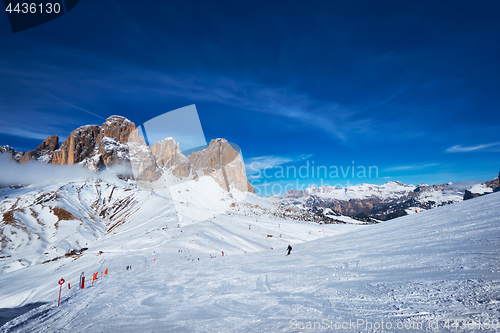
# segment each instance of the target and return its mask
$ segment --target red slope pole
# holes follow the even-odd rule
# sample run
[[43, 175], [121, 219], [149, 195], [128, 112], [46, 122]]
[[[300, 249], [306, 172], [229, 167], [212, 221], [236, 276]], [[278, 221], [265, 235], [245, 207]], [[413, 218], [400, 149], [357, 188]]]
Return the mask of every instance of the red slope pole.
[[60, 299], [62, 287], [62, 285], [60, 285], [60, 291], [58, 301], [58, 307], [60, 304]]
[[58, 301], [58, 307], [60, 304], [60, 300], [62, 288], [63, 283], [64, 285], [65, 280], [62, 278], [61, 278], [58, 283], [59, 283], [60, 287], [60, 289]]

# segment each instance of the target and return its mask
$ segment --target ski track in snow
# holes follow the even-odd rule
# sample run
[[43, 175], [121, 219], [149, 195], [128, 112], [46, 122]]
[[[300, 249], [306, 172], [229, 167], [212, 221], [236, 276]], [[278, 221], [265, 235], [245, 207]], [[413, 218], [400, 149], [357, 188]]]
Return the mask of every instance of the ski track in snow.
[[[328, 320], [343, 322], [360, 319], [389, 322], [395, 327], [397, 323], [440, 321], [439, 329], [432, 332], [465, 331], [443, 327], [444, 320], [460, 319], [485, 320], [500, 320], [500, 192], [369, 226], [345, 225], [322, 225], [263, 217], [216, 215], [204, 211], [200, 213], [213, 218], [194, 222], [195, 209], [181, 208], [181, 228], [175, 215], [163, 216], [169, 229], [145, 233], [143, 229], [154, 230], [147, 224], [124, 226], [117, 235], [97, 240], [82, 257], [28, 267], [0, 276], [0, 307], [39, 301], [49, 302], [12, 320], [0, 328], [0, 332], [136, 332], [254, 332], [329, 331], [324, 329], [304, 330], [291, 328], [290, 320], [295, 319], [301, 322]], [[79, 274], [85, 269], [88, 287], [92, 272], [98, 269], [105, 258], [102, 270], [109, 268], [110, 274], [81, 292], [76, 290]], [[64, 284], [61, 307], [57, 307], [58, 279], [62, 276], [73, 285], [70, 292]], [[341, 331], [407, 332], [412, 330], [356, 328]], [[291, 256], [285, 256], [287, 243], [293, 246]], [[104, 250], [103, 255], [95, 255], [98, 250]], [[124, 270], [126, 265], [132, 265], [132, 270]]]

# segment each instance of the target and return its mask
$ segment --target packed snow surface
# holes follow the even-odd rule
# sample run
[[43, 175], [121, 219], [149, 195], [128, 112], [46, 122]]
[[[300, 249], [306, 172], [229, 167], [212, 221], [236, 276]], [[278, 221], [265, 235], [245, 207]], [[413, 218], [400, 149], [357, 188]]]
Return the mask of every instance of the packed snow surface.
[[[150, 213], [152, 222], [134, 220], [117, 228], [116, 233], [100, 237], [78, 258], [65, 258], [44, 264], [35, 265], [0, 275], [0, 309], [38, 302], [48, 302], [10, 321], [0, 328], [0, 332], [245, 332], [333, 331], [336, 325], [347, 324], [347, 328], [337, 330], [351, 332], [458, 331], [452, 327], [446, 328], [446, 320], [470, 320], [482, 325], [500, 320], [500, 192], [372, 225], [323, 225], [251, 215], [243, 209], [237, 212], [223, 211], [229, 204], [203, 206], [191, 201], [187, 194], [196, 190], [187, 188], [177, 190], [179, 201], [164, 200], [163, 207], [149, 207], [166, 212], [160, 222], [157, 215]], [[265, 206], [269, 201], [249, 195], [239, 207]], [[62, 276], [67, 281], [63, 286], [61, 306], [57, 307], [58, 281]], [[87, 278], [85, 289], [77, 291], [78, 277], [83, 270]], [[99, 278], [92, 286], [91, 275], [99, 271]], [[288, 243], [293, 247], [290, 257], [285, 255]], [[461, 331], [484, 331], [478, 326]], [[109, 274], [101, 279], [101, 272], [108, 268]], [[203, 200], [198, 192], [192, 198]]]

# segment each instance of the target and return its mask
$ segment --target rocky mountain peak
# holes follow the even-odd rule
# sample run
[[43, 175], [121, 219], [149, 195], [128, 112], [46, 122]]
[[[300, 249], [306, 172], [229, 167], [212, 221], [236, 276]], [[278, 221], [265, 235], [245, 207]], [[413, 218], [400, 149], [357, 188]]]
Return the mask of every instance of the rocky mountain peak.
[[163, 140], [157, 142], [151, 147], [151, 151], [156, 160], [156, 163], [164, 168], [169, 169], [172, 174], [177, 177], [189, 177], [191, 173], [191, 166], [187, 157], [180, 152], [179, 143], [176, 143], [174, 139], [170, 137]]
[[57, 135], [52, 135], [43, 141], [34, 151], [30, 151], [22, 155], [19, 161], [21, 163], [25, 163], [34, 160], [36, 160], [48, 163], [52, 160], [54, 151], [59, 148], [59, 139]]
[[16, 161], [19, 162], [22, 157], [24, 156], [25, 152], [18, 152], [8, 145], [2, 145], [4, 146], [0, 146], [0, 153], [10, 155], [11, 158]]
[[192, 153], [188, 158], [193, 170], [201, 175], [206, 175], [210, 174], [222, 188], [230, 191], [231, 186], [241, 191], [250, 192], [255, 193], [254, 189], [247, 179], [245, 174], [243, 161], [239, 153], [224, 139], [213, 139], [207, 148], [201, 151]]
[[136, 128], [135, 124], [126, 118], [121, 116], [114, 115], [107, 118], [106, 122], [101, 125], [99, 133], [96, 139], [89, 166], [95, 169], [99, 169], [103, 166], [110, 167], [108, 166], [119, 164], [129, 164], [129, 148], [127, 144], [129, 137]]
[[0, 153], [5, 153], [9, 154], [14, 155], [16, 151], [11, 147], [8, 145], [2, 145], [4, 146], [0, 146]]
[[136, 127], [135, 124], [126, 118], [121, 116], [114, 115], [107, 118], [105, 122], [101, 126], [98, 141], [101, 141], [103, 137], [111, 138], [121, 143], [128, 142], [128, 137]]
[[19, 153], [7, 146], [0, 147], [0, 152], [10, 154], [15, 159], [22, 163], [36, 160], [54, 164], [82, 164], [91, 169], [96, 170], [118, 164], [124, 164], [132, 167], [136, 180], [155, 181], [161, 176], [162, 171], [166, 171], [171, 175], [178, 178], [195, 180], [202, 176], [210, 176], [223, 188], [228, 191], [232, 188], [247, 192], [254, 192], [253, 188], [247, 180], [242, 159], [239, 153], [224, 139], [218, 139], [212, 140], [207, 148], [201, 151], [193, 153], [187, 157], [180, 151], [179, 144], [171, 137], [157, 142], [151, 146], [147, 146], [133, 122], [124, 117], [115, 115], [107, 118], [102, 125], [88, 125], [82, 126], [72, 131], [65, 141], [59, 147], [58, 136], [50, 136], [34, 151]]

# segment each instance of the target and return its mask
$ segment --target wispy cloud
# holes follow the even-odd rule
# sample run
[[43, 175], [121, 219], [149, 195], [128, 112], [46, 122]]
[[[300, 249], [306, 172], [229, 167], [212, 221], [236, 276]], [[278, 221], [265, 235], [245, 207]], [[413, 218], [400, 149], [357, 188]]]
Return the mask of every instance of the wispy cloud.
[[[391, 140], [410, 139], [423, 134], [421, 128], [414, 128], [405, 123], [405, 131], [401, 131], [401, 114], [412, 114], [407, 106], [404, 113], [398, 112], [393, 118], [380, 117], [380, 110], [388, 107], [411, 90], [410, 86], [395, 85], [382, 94], [378, 93], [353, 101], [339, 97], [322, 95], [294, 84], [269, 84], [249, 76], [233, 76], [227, 73], [201, 70], [184, 72], [171, 71], [167, 69], [155, 69], [110, 58], [103, 54], [60, 46], [54, 46], [48, 55], [42, 46], [35, 57], [41, 60], [34, 64], [20, 59], [18, 64], [13, 60], [0, 62], [0, 73], [45, 93], [40, 102], [20, 106], [16, 98], [11, 109], [53, 109], [56, 102], [60, 114], [67, 117], [68, 106], [74, 118], [77, 114], [84, 119], [88, 114], [102, 119], [108, 112], [122, 114], [146, 102], [153, 106], [157, 101], [187, 100], [191, 103], [217, 103], [223, 106], [254, 112], [256, 117], [271, 115], [283, 118], [287, 126], [293, 130], [325, 133], [328, 137], [352, 148], [359, 147], [359, 143], [371, 140]], [[78, 67], [71, 61], [61, 63], [55, 69], [51, 60], [54, 54], [59, 54], [68, 59], [74, 59], [76, 52], [80, 60]], [[133, 36], [141, 35], [140, 25], [134, 23], [128, 28]], [[154, 48], [154, 42], [138, 40], [143, 49]], [[389, 63], [396, 56], [392, 54], [377, 60]], [[5, 108], [4, 96], [1, 96], [0, 107]], [[142, 111], [137, 120], [145, 120]]]
[[388, 172], [397, 171], [416, 170], [419, 170], [435, 166], [440, 165], [437, 163], [429, 163], [427, 164], [405, 165], [401, 166], [390, 167], [383, 170], [384, 171]]
[[52, 134], [46, 134], [27, 129], [24, 129], [12, 127], [2, 127], [4, 126], [0, 127], [0, 133], [12, 136], [15, 136], [24, 138], [35, 139], [44, 140]]
[[90, 111], [80, 107], [57, 96], [45, 90], [43, 90], [45, 93], [71, 107], [77, 110], [85, 112], [94, 116], [102, 120], [106, 120], [107, 119]]
[[136, 77], [148, 78], [147, 82], [158, 82], [150, 89], [148, 93], [154, 92], [160, 95], [181, 97], [200, 102], [214, 102], [223, 105], [245, 109], [249, 111], [283, 117], [296, 122], [302, 126], [306, 125], [328, 133], [334, 137], [343, 141], [354, 134], [369, 129], [369, 124], [371, 120], [356, 118], [353, 110], [334, 102], [317, 99], [306, 93], [298, 91], [291, 87], [269, 87], [253, 81], [239, 81], [223, 76], [195, 75], [197, 76], [183, 74], [181, 78], [174, 75], [155, 71], [146, 71], [142, 69], [137, 69], [137, 73], [132, 74]]
[[246, 172], [249, 179], [255, 179], [262, 178], [262, 172], [265, 170], [274, 168], [281, 165], [302, 160], [307, 159], [313, 156], [312, 154], [302, 154], [298, 156], [280, 156], [270, 155], [251, 158], [246, 160], [245, 163]]
[[[223, 74], [203, 73], [185, 73], [179, 74], [158, 70], [153, 70], [126, 63], [118, 63], [101, 56], [86, 52], [85, 58], [96, 64], [96, 69], [87, 69], [84, 75], [80, 70], [64, 64], [55, 69], [51, 66], [42, 62], [35, 68], [31, 67], [23, 70], [9, 70], [10, 66], [5, 66], [0, 71], [50, 96], [50, 102], [58, 101], [64, 107], [70, 107], [73, 111], [82, 112], [101, 118], [100, 112], [91, 110], [88, 101], [108, 101], [119, 95], [121, 101], [127, 100], [133, 104], [137, 98], [141, 101], [163, 100], [175, 98], [182, 98], [198, 103], [209, 102], [259, 113], [282, 117], [289, 120], [288, 125], [300, 128], [308, 127], [313, 130], [317, 130], [345, 143], [351, 138], [380, 132], [374, 124], [376, 119], [358, 114], [356, 108], [329, 100], [320, 99], [307, 92], [299, 90], [291, 86], [270, 86], [254, 80], [234, 79]], [[56, 50], [65, 54], [72, 54], [73, 50], [68, 50], [61, 47]], [[53, 88], [63, 86], [64, 90]], [[126, 92], [123, 96], [116, 92]], [[104, 74], [101, 68], [106, 68]]]
[[[493, 143], [483, 144], [472, 146], [468, 146], [456, 145], [446, 149], [446, 152], [451, 153], [455, 153], [459, 152], [461, 153], [468, 152], [481, 151], [485, 151], [489, 149], [487, 148], [495, 147], [500, 145], [500, 142], [495, 142]], [[492, 151], [497, 151], [496, 149]]]

